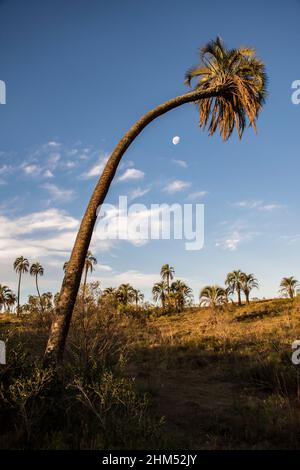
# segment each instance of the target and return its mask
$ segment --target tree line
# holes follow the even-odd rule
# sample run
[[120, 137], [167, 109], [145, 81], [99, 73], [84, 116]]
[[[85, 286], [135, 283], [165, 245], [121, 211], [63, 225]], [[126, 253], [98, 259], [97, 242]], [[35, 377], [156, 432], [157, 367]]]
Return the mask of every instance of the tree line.
[[[27, 313], [33, 310], [39, 310], [43, 312], [57, 306], [59, 293], [54, 295], [50, 292], [40, 293], [38, 279], [44, 275], [44, 268], [38, 261], [31, 264], [27, 258], [20, 256], [13, 263], [14, 269], [18, 276], [18, 285], [17, 296], [8, 286], [0, 284], [0, 311], [6, 310], [12, 312], [15, 306], [17, 315], [23, 312]], [[230, 302], [234, 303], [233, 297], [236, 296], [238, 306], [242, 305], [243, 300], [246, 304], [250, 304], [250, 295], [253, 289], [259, 289], [259, 282], [253, 273], [248, 274], [240, 270], [235, 270], [227, 274], [224, 287], [216, 285], [207, 285], [201, 289], [199, 299], [199, 306], [215, 308], [225, 305]], [[194, 305], [194, 300], [192, 290], [184, 281], [175, 278], [175, 268], [168, 264], [164, 264], [160, 271], [161, 280], [154, 284], [152, 290], [153, 302], [159, 303], [163, 311], [169, 310], [179, 312], [183, 311], [187, 307]], [[118, 288], [108, 287], [101, 291], [101, 300], [110, 303], [116, 307], [134, 305], [137, 309], [138, 305], [144, 305], [144, 294], [129, 283], [123, 283]], [[28, 273], [34, 278], [37, 296], [29, 295], [28, 303], [23, 306], [20, 305], [21, 286], [22, 276]], [[97, 263], [97, 258], [88, 250], [85, 261], [81, 294], [84, 306], [87, 300], [87, 284], [88, 274], [93, 272]], [[299, 283], [295, 276], [282, 278], [279, 291], [282, 296], [292, 299], [299, 293]], [[92, 289], [100, 287], [97, 281], [91, 285]], [[67, 271], [68, 261], [63, 264], [63, 270]]]

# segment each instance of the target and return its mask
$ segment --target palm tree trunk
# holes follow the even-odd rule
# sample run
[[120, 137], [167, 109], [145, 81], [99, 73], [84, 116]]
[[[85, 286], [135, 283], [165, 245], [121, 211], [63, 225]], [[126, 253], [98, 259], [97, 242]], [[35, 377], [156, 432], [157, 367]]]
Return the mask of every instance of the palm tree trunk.
[[38, 285], [38, 276], [37, 273], [35, 277], [36, 283], [36, 287], [40, 303], [42, 314], [44, 310], [43, 307], [42, 299], [40, 293]]
[[238, 298], [238, 305], [241, 306], [242, 305], [241, 298], [241, 290], [239, 289], [237, 290]]
[[85, 260], [100, 207], [104, 201], [121, 159], [126, 150], [130, 145], [146, 126], [158, 117], [163, 115], [167, 112], [184, 104], [199, 101], [197, 100], [219, 96], [226, 87], [221, 86], [203, 91], [194, 91], [181, 95], [163, 103], [148, 112], [137, 121], [128, 131], [119, 142], [110, 157], [96, 186], [88, 205], [80, 226], [66, 271], [62, 285], [56, 310], [56, 315], [52, 324], [44, 357], [44, 365], [46, 366], [51, 363], [56, 363], [62, 359], [63, 354], [72, 314], [78, 291]]
[[19, 316], [20, 299], [20, 294], [21, 278], [21, 270], [19, 273], [18, 291], [17, 307], [17, 316]]
[[85, 294], [86, 288], [87, 278], [88, 270], [86, 267], [84, 276], [83, 291], [83, 305], [85, 302]]

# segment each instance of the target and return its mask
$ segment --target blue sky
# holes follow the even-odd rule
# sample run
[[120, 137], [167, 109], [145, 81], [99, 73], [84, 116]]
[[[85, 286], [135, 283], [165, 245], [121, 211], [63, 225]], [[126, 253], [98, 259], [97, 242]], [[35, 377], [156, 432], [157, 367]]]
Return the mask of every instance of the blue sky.
[[[125, 241], [113, 243], [94, 241], [93, 249], [100, 263], [93, 276], [102, 282], [103, 287], [129, 281], [149, 295], [152, 283], [158, 279], [161, 265], [167, 261], [175, 267], [177, 277], [186, 280], [194, 289], [196, 298], [203, 284], [222, 283], [227, 272], [238, 268], [256, 274], [261, 284], [259, 296], [277, 296], [280, 278], [289, 274], [300, 278], [299, 163], [299, 129], [300, 107], [291, 103], [291, 83], [300, 78], [298, 54], [300, 1], [292, 0], [263, 3], [257, 0], [251, 2], [217, 1], [212, 4], [195, 0], [134, 1], [34, 0], [2, 0], [0, 4], [1, 23], [0, 38], [0, 77], [7, 85], [7, 104], [0, 106], [1, 131], [0, 154], [0, 283], [16, 288], [16, 279], [11, 262], [21, 253], [32, 261], [39, 260], [46, 267], [41, 290], [58, 290], [62, 277], [62, 264], [68, 257], [78, 224], [105, 159], [131, 124], [144, 112], [163, 101], [186, 91], [183, 82], [185, 70], [197, 62], [197, 48], [219, 34], [229, 47], [248, 45], [256, 47], [258, 55], [265, 61], [269, 78], [269, 97], [258, 124], [258, 135], [247, 129], [241, 142], [235, 136], [224, 144], [218, 136], [211, 138], [198, 127], [197, 111], [193, 105], [186, 105], [169, 113], [149, 126], [126, 153], [118, 177], [126, 172], [137, 177], [113, 182], [106, 202], [116, 203], [119, 194], [132, 196], [133, 191], [148, 192], [134, 200], [148, 205], [152, 203], [189, 202], [193, 193], [199, 193], [194, 202], [205, 203], [205, 248], [197, 252], [187, 252], [182, 241], [152, 241], [140, 247]], [[34, 290], [33, 280], [27, 276], [24, 280], [24, 297]], [[166, 187], [176, 181], [183, 182], [181, 190], [166, 192]], [[177, 134], [181, 142], [174, 147], [171, 139]], [[187, 162], [183, 167], [176, 160]]]

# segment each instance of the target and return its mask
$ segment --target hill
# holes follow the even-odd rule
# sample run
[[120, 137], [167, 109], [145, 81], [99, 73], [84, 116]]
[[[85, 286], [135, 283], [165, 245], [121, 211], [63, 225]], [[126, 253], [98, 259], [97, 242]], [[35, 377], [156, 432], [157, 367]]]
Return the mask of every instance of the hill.
[[[214, 315], [207, 308], [193, 309], [179, 314], [132, 318], [109, 312], [83, 319], [77, 312], [70, 334], [66, 359], [59, 378], [55, 379], [55, 393], [53, 389], [53, 378], [32, 377], [32, 369], [40, 371], [39, 365], [49, 326], [49, 319], [26, 316], [19, 318], [9, 315], [0, 317], [1, 338], [8, 339], [8, 365], [1, 368], [2, 389], [0, 403], [0, 414], [6, 423], [1, 432], [5, 434], [1, 446], [63, 448], [122, 448], [258, 449], [299, 448], [300, 411], [299, 406], [299, 377], [300, 365], [294, 365], [291, 360], [293, 341], [300, 339], [300, 305], [298, 300], [275, 299], [251, 303], [240, 307], [232, 305]], [[66, 422], [59, 424], [44, 406], [46, 401], [53, 400], [53, 393], [59, 409], [71, 406], [72, 412]], [[10, 436], [9, 431], [16, 422], [25, 427], [18, 438]], [[89, 429], [83, 433], [73, 427], [78, 421]], [[32, 437], [35, 431], [47, 433], [47, 439]], [[22, 402], [20, 388], [31, 397]], [[45, 416], [36, 420], [37, 410]], [[24, 424], [27, 419], [30, 423], [29, 431]], [[38, 398], [41, 390], [43, 399], [40, 403]], [[72, 386], [76, 393], [71, 395]]]

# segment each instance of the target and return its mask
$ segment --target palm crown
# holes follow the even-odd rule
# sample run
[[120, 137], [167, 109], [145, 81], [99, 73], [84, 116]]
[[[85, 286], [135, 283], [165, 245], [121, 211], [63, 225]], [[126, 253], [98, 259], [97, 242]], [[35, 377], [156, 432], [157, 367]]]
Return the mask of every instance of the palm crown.
[[29, 268], [29, 263], [28, 259], [23, 257], [24, 256], [21, 256], [17, 258], [14, 263], [14, 268], [17, 273], [27, 273]]
[[42, 265], [38, 262], [31, 264], [30, 273], [30, 275], [35, 276], [43, 276], [44, 272], [44, 267], [43, 269]]
[[236, 127], [240, 139], [248, 121], [250, 126], [256, 130], [256, 119], [265, 101], [267, 81], [264, 64], [256, 57], [254, 49], [245, 47], [234, 49], [227, 49], [219, 37], [215, 39], [200, 49], [200, 64], [188, 70], [185, 82], [190, 87], [193, 78], [198, 78], [196, 88], [203, 91], [225, 86], [225, 92], [216, 96], [199, 100], [198, 105], [200, 116], [200, 127], [205, 127], [209, 122], [209, 132], [212, 136], [218, 128], [223, 139], [228, 139]]

